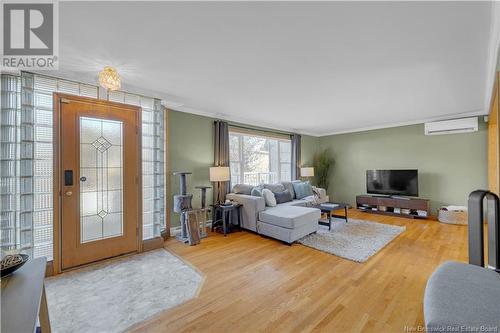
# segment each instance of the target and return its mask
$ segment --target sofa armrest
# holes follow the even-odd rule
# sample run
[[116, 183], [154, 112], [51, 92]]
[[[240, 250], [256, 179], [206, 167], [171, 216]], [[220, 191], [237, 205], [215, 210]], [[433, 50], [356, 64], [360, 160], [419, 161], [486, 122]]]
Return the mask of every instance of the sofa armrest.
[[258, 215], [261, 211], [265, 210], [265, 203], [264, 198], [255, 196], [239, 194], [230, 193], [226, 195], [226, 198], [234, 201], [242, 205], [242, 227], [249, 230], [256, 231], [256, 227]]

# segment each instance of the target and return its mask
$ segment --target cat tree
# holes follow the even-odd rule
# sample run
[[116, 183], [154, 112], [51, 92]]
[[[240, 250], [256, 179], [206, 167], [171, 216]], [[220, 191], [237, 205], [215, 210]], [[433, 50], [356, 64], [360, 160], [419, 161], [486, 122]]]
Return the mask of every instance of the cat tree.
[[[172, 174], [179, 176], [180, 184], [180, 194], [173, 195], [174, 205], [174, 212], [179, 213], [180, 215], [181, 233], [175, 237], [183, 242], [188, 242], [189, 238], [188, 235], [187, 220], [186, 213], [191, 210], [193, 210], [192, 206], [192, 202], [193, 194], [187, 194], [187, 175], [193, 174], [190, 172], [175, 172]], [[206, 207], [206, 191], [211, 187], [207, 186], [198, 186], [195, 188], [201, 190], [201, 210], [205, 212], [205, 215], [208, 210]], [[200, 235], [202, 238], [207, 236], [205, 228], [206, 230], [205, 220], [203, 220]]]
[[183, 242], [187, 242], [188, 238], [186, 222], [186, 215], [183, 213], [186, 211], [192, 209], [192, 194], [187, 194], [187, 189], [186, 176], [192, 174], [191, 172], [174, 172], [173, 174], [179, 176], [180, 184], [180, 194], [173, 195], [174, 205], [174, 212], [179, 213], [180, 215], [181, 233], [175, 237]]

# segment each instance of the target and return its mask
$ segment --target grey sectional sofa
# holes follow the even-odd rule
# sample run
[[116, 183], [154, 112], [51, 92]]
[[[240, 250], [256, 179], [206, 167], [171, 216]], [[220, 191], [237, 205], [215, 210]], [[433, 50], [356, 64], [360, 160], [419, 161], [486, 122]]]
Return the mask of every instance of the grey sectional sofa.
[[[291, 201], [279, 204], [274, 207], [267, 207], [264, 198], [259, 196], [251, 196], [248, 189], [239, 193], [229, 193], [226, 198], [242, 204], [242, 227], [251, 231], [283, 241], [289, 244], [309, 234], [317, 231], [318, 227], [318, 220], [320, 217], [320, 210], [315, 208], [307, 207], [317, 203], [323, 203], [329, 200], [324, 189], [316, 188], [314, 189], [320, 196], [311, 196], [300, 199], [294, 199]], [[272, 187], [277, 184], [269, 185], [262, 185]], [[233, 187], [233, 189], [237, 188], [238, 186]]]

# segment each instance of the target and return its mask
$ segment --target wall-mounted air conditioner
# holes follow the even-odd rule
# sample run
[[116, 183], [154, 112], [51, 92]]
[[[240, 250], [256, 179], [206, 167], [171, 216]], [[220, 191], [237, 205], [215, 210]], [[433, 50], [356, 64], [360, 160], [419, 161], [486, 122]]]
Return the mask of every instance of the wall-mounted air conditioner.
[[425, 123], [425, 135], [441, 135], [445, 134], [466, 133], [478, 131], [478, 117], [469, 117], [471, 118], [466, 118], [435, 122]]

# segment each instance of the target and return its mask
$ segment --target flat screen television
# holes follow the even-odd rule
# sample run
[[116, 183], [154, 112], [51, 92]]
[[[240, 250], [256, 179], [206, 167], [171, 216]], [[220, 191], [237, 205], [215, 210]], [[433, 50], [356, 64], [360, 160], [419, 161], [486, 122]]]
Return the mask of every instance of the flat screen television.
[[418, 196], [418, 170], [414, 169], [410, 169], [406, 170], [366, 170], [366, 179], [367, 193], [372, 194], [407, 196]]

